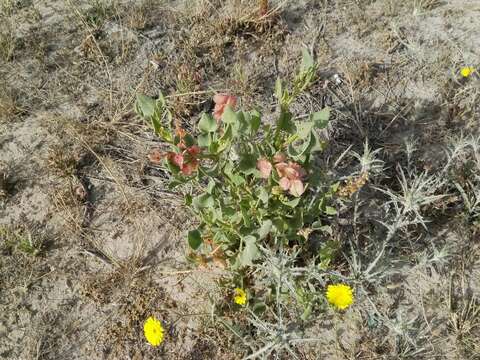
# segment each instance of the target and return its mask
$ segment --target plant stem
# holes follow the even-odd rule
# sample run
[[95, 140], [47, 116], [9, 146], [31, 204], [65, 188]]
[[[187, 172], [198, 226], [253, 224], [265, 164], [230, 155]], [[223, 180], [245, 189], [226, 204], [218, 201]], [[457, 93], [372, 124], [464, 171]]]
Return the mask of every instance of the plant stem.
[[269, 9], [269, 7], [268, 0], [259, 0], [260, 4], [260, 11], [259, 13], [261, 17], [265, 16], [267, 13]]

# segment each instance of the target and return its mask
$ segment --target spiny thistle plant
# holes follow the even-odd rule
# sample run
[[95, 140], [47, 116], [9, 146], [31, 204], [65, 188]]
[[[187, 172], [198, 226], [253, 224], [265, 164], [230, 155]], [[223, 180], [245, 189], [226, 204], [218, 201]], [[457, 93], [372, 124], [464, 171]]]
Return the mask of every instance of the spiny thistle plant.
[[158, 99], [138, 95], [135, 109], [152, 127], [161, 140], [170, 145], [170, 150], [165, 152], [155, 149], [150, 155], [151, 162], [164, 164], [171, 174], [171, 188], [187, 184], [194, 190], [184, 195], [186, 204], [199, 219], [199, 227], [188, 232], [188, 244], [195, 253], [190, 259], [196, 260], [211, 258], [219, 259], [232, 270], [242, 270], [262, 260], [261, 247], [274, 247], [280, 245], [290, 247], [305, 247], [308, 237], [305, 232], [328, 231], [328, 216], [336, 213], [329, 203], [337, 189], [337, 184], [332, 183], [314, 161], [315, 154], [322, 151], [326, 144], [319, 137], [317, 131], [326, 127], [329, 121], [330, 109], [326, 108], [310, 115], [308, 121], [295, 121], [289, 107], [293, 100], [312, 84], [316, 71], [316, 65], [308, 52], [304, 51], [301, 67], [291, 86], [287, 88], [281, 80], [277, 80], [275, 90], [279, 111], [278, 117], [274, 123], [266, 123], [258, 110], [236, 110], [237, 99], [231, 95], [219, 94], [214, 96], [215, 108], [213, 114], [203, 113], [198, 123], [196, 134], [187, 133], [183, 128], [173, 125], [172, 117], [165, 99], [161, 94]]

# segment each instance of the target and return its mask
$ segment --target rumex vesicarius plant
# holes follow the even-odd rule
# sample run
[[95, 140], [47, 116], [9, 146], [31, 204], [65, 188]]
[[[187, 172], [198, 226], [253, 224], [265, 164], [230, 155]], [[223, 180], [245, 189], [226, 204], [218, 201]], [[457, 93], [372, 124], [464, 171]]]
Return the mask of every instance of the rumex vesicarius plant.
[[261, 247], [290, 246], [304, 246], [311, 233], [317, 231], [329, 232], [327, 216], [334, 214], [334, 208], [327, 206], [336, 189], [336, 185], [329, 182], [324, 172], [316, 163], [315, 154], [323, 150], [325, 143], [319, 137], [317, 130], [327, 127], [330, 113], [329, 107], [311, 114], [307, 121], [295, 121], [289, 109], [293, 100], [312, 84], [316, 71], [316, 65], [308, 52], [304, 51], [302, 64], [290, 87], [286, 88], [281, 80], [277, 80], [275, 90], [279, 113], [275, 123], [266, 123], [258, 110], [243, 111], [236, 109], [236, 97], [220, 94], [213, 97], [216, 104], [213, 115], [204, 112], [198, 121], [196, 134], [190, 134], [178, 126], [173, 126], [172, 116], [165, 99], [162, 95], [155, 99], [142, 95], [137, 95], [136, 110], [153, 128], [162, 141], [168, 143], [171, 149], [165, 153], [155, 149], [150, 155], [150, 161], [164, 164], [171, 174], [171, 187], [193, 182], [193, 189], [201, 189], [200, 193], [195, 191], [185, 194], [186, 203], [200, 220], [198, 228], [187, 233], [189, 246], [198, 253], [197, 258], [212, 256], [219, 258], [233, 270], [249, 266], [261, 259]]

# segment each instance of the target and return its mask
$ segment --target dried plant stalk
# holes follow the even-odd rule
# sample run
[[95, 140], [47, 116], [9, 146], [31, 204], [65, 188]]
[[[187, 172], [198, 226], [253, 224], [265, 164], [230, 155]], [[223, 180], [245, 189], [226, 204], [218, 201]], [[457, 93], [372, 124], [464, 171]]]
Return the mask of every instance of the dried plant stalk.
[[268, 0], [259, 0], [260, 4], [260, 16], [262, 16], [266, 15], [269, 9], [269, 7]]

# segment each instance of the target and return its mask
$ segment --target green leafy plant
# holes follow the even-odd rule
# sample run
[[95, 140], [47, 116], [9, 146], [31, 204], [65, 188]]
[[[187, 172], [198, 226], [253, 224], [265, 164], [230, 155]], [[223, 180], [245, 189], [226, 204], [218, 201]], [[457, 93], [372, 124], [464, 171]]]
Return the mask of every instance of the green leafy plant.
[[87, 25], [95, 29], [97, 29], [101, 27], [105, 21], [113, 15], [114, 3], [110, 1], [102, 0], [92, 0], [88, 2], [90, 6], [84, 13], [85, 21]]
[[317, 67], [309, 53], [305, 50], [301, 67], [291, 86], [287, 88], [281, 80], [277, 80], [275, 92], [279, 103], [279, 115], [274, 123], [265, 123], [259, 110], [235, 111], [236, 99], [229, 95], [215, 95], [216, 104], [213, 116], [207, 113], [201, 115], [195, 137], [179, 127], [173, 129], [172, 118], [165, 99], [161, 94], [156, 100], [144, 95], [137, 95], [136, 112], [146, 119], [158, 136], [171, 147], [170, 151], [155, 150], [149, 155], [152, 162], [165, 164], [172, 175], [171, 188], [188, 183], [193, 190], [185, 195], [185, 202], [199, 219], [199, 227], [188, 233], [188, 244], [198, 255], [192, 255], [192, 259], [214, 255], [227, 263], [233, 271], [251, 266], [262, 257], [261, 247], [273, 247], [279, 244], [290, 247], [304, 246], [313, 231], [328, 231], [328, 216], [335, 215], [335, 209], [328, 204], [336, 190], [336, 185], [329, 183], [326, 176], [314, 161], [314, 154], [323, 150], [325, 143], [319, 138], [317, 130], [325, 128], [329, 122], [330, 109], [326, 108], [310, 115], [308, 121], [296, 121], [289, 109], [290, 103], [313, 82]]
[[39, 234], [34, 234], [25, 227], [20, 227], [16, 228], [5, 226], [0, 226], [0, 248], [8, 253], [10, 253], [16, 250], [28, 255], [37, 256], [41, 254], [44, 248], [45, 238]]

